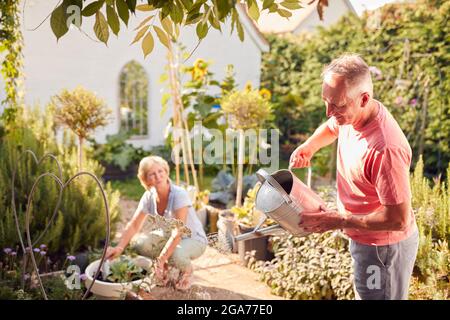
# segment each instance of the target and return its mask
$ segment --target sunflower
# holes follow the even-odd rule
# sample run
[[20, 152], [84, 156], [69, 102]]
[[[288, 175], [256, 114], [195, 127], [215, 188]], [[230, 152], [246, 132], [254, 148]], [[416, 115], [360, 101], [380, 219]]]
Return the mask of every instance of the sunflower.
[[259, 91], [259, 95], [264, 99], [268, 101], [270, 101], [272, 96], [270, 91], [268, 89], [264, 88]]
[[245, 86], [244, 90], [247, 92], [249, 92], [253, 90], [253, 87], [251, 81], [248, 81]]

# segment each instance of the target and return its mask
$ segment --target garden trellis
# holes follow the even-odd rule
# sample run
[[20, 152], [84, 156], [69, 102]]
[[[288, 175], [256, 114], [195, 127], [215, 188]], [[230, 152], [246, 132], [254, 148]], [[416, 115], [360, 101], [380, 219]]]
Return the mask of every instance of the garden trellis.
[[[55, 218], [59, 208], [63, 191], [77, 178], [84, 175], [90, 177], [95, 180], [101, 192], [105, 208], [106, 220], [106, 238], [99, 266], [94, 276], [94, 279], [81, 299], [84, 299], [87, 297], [99, 274], [105, 259], [106, 251], [110, 241], [110, 214], [106, 195], [101, 183], [95, 175], [89, 172], [83, 171], [77, 173], [66, 181], [63, 180], [61, 166], [59, 162], [55, 156], [49, 153], [45, 154], [42, 158], [38, 159], [34, 152], [30, 150], [26, 150], [20, 155], [19, 160], [25, 155], [30, 155], [38, 167], [45, 159], [51, 159], [57, 164], [58, 170], [58, 176], [51, 172], [45, 172], [38, 176], [34, 182], [28, 195], [28, 202], [26, 206], [26, 212], [25, 227], [26, 239], [28, 248], [32, 248], [42, 237], [52, 224]], [[30, 227], [30, 222], [32, 210], [32, 201], [36, 186], [43, 177], [51, 177], [59, 186], [60, 190], [57, 204], [51, 217], [43, 231], [34, 242], [31, 238]], [[22, 286], [24, 286], [27, 257], [27, 252], [23, 238], [15, 203], [15, 195], [14, 191], [15, 185], [15, 179], [17, 171], [15, 166], [13, 171], [11, 183], [12, 196], [11, 200], [13, 213], [16, 224], [17, 233], [23, 253], [23, 261]], [[31, 261], [44, 299], [48, 300], [34, 255], [30, 249]]]

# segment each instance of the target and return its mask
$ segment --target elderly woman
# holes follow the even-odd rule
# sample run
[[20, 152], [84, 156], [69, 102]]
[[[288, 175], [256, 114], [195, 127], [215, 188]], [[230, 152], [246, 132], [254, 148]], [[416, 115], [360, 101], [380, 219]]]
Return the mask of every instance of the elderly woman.
[[[157, 258], [157, 275], [163, 278], [169, 261], [183, 273], [176, 287], [181, 290], [189, 288], [189, 281], [193, 270], [191, 260], [197, 258], [203, 254], [207, 245], [207, 238], [202, 225], [198, 219], [187, 191], [171, 182], [169, 178], [169, 164], [159, 156], [147, 156], [140, 161], [138, 172], [138, 177], [142, 185], [146, 190], [141, 199], [134, 215], [127, 225], [117, 246], [108, 248], [106, 256], [108, 260], [120, 256], [124, 249], [133, 238], [132, 244], [139, 254]], [[148, 234], [138, 234], [142, 229], [147, 215], [157, 215], [182, 221], [191, 231], [191, 237], [183, 237], [179, 231], [172, 236], [173, 240], [168, 246], [166, 251], [160, 254], [162, 247], [157, 245], [164, 237], [163, 246], [168, 236], [155, 232]], [[151, 252], [147, 248], [158, 248]]]

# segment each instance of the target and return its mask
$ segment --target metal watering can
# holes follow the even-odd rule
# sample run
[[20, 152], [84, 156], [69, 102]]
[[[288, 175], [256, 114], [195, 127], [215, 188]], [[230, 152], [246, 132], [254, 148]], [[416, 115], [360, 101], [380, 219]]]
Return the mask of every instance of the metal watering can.
[[[255, 173], [262, 184], [256, 195], [255, 205], [257, 209], [263, 212], [266, 216], [255, 228], [252, 232], [239, 235], [235, 237], [235, 241], [250, 240], [265, 235], [277, 235], [287, 232], [295, 236], [300, 237], [310, 234], [303, 230], [299, 225], [302, 211], [319, 211], [321, 205], [325, 207], [325, 202], [289, 170], [284, 169], [276, 171], [272, 174], [268, 174], [265, 170], [261, 169]], [[259, 229], [264, 222], [269, 217], [279, 224]], [[308, 185], [310, 182], [311, 172], [309, 168], [308, 175]]]

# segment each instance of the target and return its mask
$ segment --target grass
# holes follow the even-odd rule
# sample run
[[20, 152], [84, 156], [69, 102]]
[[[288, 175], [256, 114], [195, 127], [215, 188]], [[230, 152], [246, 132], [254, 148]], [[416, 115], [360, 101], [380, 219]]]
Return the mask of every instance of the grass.
[[[115, 180], [111, 181], [112, 189], [120, 191], [122, 197], [126, 199], [131, 200], [139, 201], [145, 191], [137, 178], [131, 178], [124, 180]], [[203, 179], [204, 188], [201, 189], [206, 189], [211, 190], [211, 183], [215, 176], [209, 175], [205, 175]], [[185, 182], [183, 174], [180, 178], [181, 182]], [[175, 182], [175, 178], [173, 173], [172, 181]], [[192, 178], [190, 183], [193, 184]]]
[[115, 190], [119, 190], [121, 194], [122, 197], [131, 200], [139, 201], [142, 196], [143, 192], [145, 191], [137, 178], [130, 178], [132, 179], [123, 180], [119, 180], [111, 181], [112, 188]]

